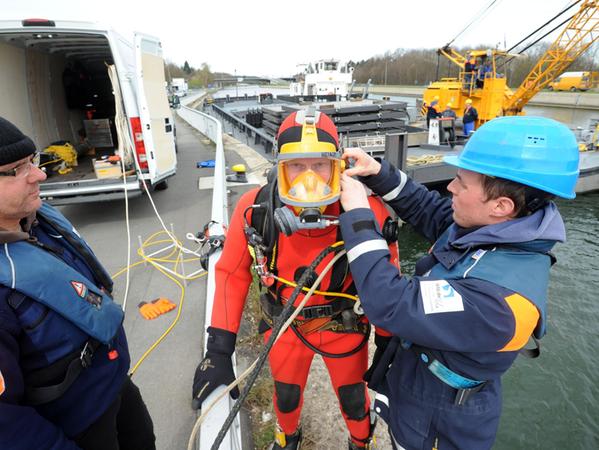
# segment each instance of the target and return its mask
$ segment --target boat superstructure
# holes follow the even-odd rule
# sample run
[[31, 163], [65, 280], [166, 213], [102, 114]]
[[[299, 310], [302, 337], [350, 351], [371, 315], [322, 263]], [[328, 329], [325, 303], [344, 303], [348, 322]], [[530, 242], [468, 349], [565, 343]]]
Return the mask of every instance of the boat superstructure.
[[343, 63], [339, 60], [333, 59], [325, 59], [306, 64], [298, 65], [298, 74], [295, 82], [290, 83], [290, 96], [335, 96], [339, 98], [348, 98], [349, 90], [353, 80], [353, 68], [347, 63]]

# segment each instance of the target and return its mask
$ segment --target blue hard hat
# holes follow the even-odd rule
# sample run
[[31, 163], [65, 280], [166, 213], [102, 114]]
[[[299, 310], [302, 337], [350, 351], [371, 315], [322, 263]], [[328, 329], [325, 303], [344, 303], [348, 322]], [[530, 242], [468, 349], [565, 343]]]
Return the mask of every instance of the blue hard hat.
[[443, 161], [460, 168], [521, 183], [564, 198], [575, 198], [574, 188], [579, 174], [579, 154], [578, 147], [574, 134], [564, 125], [554, 120], [541, 117], [512, 116], [497, 118], [486, 123], [476, 131], [458, 156], [445, 156]]

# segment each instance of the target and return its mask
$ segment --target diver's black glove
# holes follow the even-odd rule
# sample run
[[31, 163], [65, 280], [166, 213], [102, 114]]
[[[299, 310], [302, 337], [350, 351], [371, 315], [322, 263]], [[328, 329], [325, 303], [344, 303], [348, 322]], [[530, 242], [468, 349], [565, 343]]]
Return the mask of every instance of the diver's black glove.
[[[192, 409], [200, 409], [202, 403], [210, 393], [212, 393], [219, 385], [228, 385], [235, 380], [235, 374], [233, 368], [231, 357], [235, 349], [236, 334], [229, 331], [212, 327], [208, 327], [208, 338], [206, 354], [196, 369], [193, 382], [192, 399]], [[230, 393], [231, 397], [235, 399], [239, 397], [239, 390], [236, 386]]]
[[363, 374], [363, 380], [369, 383], [371, 380], [372, 375], [376, 367], [379, 363], [388, 345], [391, 340], [392, 336], [384, 336], [379, 334], [375, 334], [375, 341], [376, 349], [373, 358], [372, 363], [368, 370]]

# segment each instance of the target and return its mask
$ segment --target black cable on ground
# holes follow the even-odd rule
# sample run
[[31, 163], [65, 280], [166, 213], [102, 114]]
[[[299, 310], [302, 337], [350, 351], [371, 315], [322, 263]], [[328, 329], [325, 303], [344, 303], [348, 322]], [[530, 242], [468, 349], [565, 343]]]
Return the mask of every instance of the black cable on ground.
[[341, 251], [343, 246], [335, 247], [330, 246], [323, 250], [314, 260], [310, 265], [309, 270], [305, 270], [299, 280], [287, 303], [285, 305], [279, 317], [275, 320], [270, 337], [264, 348], [258, 358], [256, 367], [250, 374], [246, 383], [239, 397], [236, 401], [211, 447], [211, 450], [217, 450], [225, 437], [227, 432], [234, 420], [257, 378], [272, 347], [280, 331], [287, 320], [292, 314], [294, 310], [294, 303], [298, 295], [301, 293], [302, 289], [309, 280], [311, 274], [327, 255], [332, 252]]

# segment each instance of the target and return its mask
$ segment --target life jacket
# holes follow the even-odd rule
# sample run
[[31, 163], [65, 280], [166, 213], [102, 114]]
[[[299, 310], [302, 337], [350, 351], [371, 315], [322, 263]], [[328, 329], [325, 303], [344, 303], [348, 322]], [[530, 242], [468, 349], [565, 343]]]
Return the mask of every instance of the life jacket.
[[64, 237], [64, 245], [68, 247], [76, 254], [80, 255], [99, 281], [88, 279], [56, 255], [45, 249], [34, 240], [6, 243], [0, 246], [0, 283], [46, 306], [66, 319], [92, 338], [104, 344], [109, 345], [121, 326], [124, 314], [120, 306], [114, 303], [109, 294], [112, 288], [112, 281], [84, 240], [77, 235], [72, 225], [50, 205], [43, 204], [37, 214], [41, 224], [47, 224]]
[[[472, 249], [453, 266], [448, 270], [441, 264], [436, 264], [430, 271], [431, 278], [448, 279], [474, 278], [488, 281], [518, 293], [533, 303], [540, 313], [540, 319], [534, 331], [534, 337], [539, 339], [545, 335], [547, 292], [549, 280], [549, 269], [555, 260], [551, 253], [535, 250], [533, 242], [522, 244], [500, 245], [492, 247]], [[447, 231], [437, 240], [430, 252], [445, 246], [448, 240], [449, 232]], [[511, 270], [504, 270], [507, 266]], [[530, 280], [536, 280], [532, 284]]]
[[[547, 291], [549, 279], [549, 268], [556, 260], [550, 253], [534, 249], [536, 244], [532, 243], [501, 245], [485, 248], [474, 248], [466, 251], [457, 263], [448, 269], [438, 262], [430, 269], [427, 276], [434, 279], [452, 280], [470, 278], [488, 281], [518, 293], [533, 303], [541, 314], [532, 336], [538, 347], [534, 349], [519, 349], [520, 353], [531, 358], [537, 357], [540, 352], [537, 340], [545, 334]], [[418, 360], [427, 365], [431, 373], [446, 384], [456, 389], [455, 405], [463, 405], [471, 395], [482, 389], [486, 384], [487, 380], [472, 380], [461, 375], [445, 366], [438, 357], [436, 350], [416, 345], [395, 335], [387, 347], [383, 356], [379, 361], [372, 375], [370, 385], [372, 389], [377, 390], [388, 369], [397, 351], [412, 349], [418, 356]], [[447, 244], [449, 236], [449, 229], [435, 243], [429, 253], [433, 253]], [[511, 270], [504, 270], [507, 266]], [[532, 284], [529, 280], [536, 280]]]

